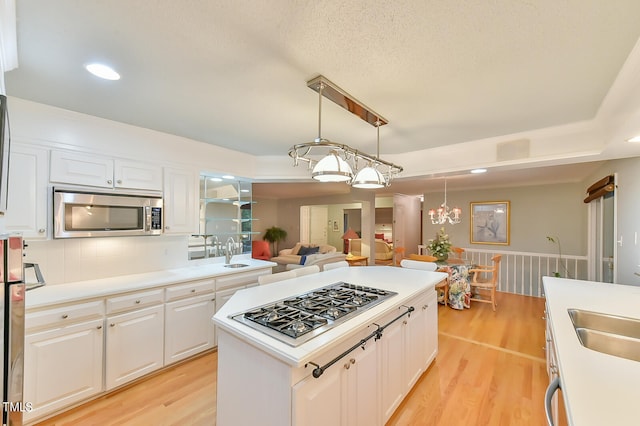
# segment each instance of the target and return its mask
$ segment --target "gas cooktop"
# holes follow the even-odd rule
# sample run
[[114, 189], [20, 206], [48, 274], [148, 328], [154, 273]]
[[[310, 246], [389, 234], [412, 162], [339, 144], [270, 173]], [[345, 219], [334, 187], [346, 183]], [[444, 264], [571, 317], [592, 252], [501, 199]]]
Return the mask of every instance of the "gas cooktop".
[[249, 326], [294, 347], [306, 342], [324, 332], [393, 296], [398, 293], [385, 290], [342, 282], [338, 282], [312, 291], [255, 308], [238, 314], [230, 315], [230, 318]]

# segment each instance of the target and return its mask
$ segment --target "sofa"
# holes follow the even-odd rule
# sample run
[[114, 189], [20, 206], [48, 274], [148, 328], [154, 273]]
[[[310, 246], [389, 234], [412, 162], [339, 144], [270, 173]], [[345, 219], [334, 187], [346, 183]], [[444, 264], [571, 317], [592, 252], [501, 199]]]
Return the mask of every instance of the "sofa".
[[346, 255], [338, 252], [334, 246], [326, 245], [314, 245], [298, 243], [294, 247], [287, 249], [280, 250], [277, 256], [270, 259], [272, 261], [285, 266], [294, 265], [307, 266], [316, 264], [321, 267], [325, 264], [340, 261], [345, 259]]
[[[376, 261], [389, 261], [393, 259], [393, 246], [385, 241], [381, 239], [375, 239], [375, 257], [374, 257]], [[361, 239], [351, 239], [350, 242], [350, 250], [349, 250], [352, 255], [361, 256]]]

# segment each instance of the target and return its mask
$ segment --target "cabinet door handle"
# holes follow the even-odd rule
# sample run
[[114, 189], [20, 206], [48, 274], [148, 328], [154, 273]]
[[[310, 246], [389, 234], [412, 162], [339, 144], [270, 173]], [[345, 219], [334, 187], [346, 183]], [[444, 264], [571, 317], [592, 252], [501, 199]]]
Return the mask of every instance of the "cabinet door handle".
[[135, 304], [139, 304], [142, 302], [140, 300], [136, 300], [135, 303]]
[[62, 319], [67, 319], [68, 317], [68, 315], [67, 314], [63, 314], [62, 317]]
[[430, 306], [427, 304], [423, 306], [422, 309], [425, 310]]
[[41, 228], [38, 230], [38, 234], [39, 233], [41, 234], [46, 232], [47, 231], [43, 228]]
[[559, 377], [556, 377], [550, 384], [547, 388], [545, 395], [545, 412], [548, 425], [553, 426], [552, 409], [551, 404], [552, 406], [552, 399], [554, 394], [557, 390], [561, 388], [560, 381]]
[[195, 289], [191, 289], [191, 293], [195, 293], [197, 291]]
[[110, 327], [115, 327], [116, 324], [114, 323], [110, 323]]
[[108, 179], [107, 182], [107, 184], [111, 185], [113, 182], [112, 180]]
[[118, 179], [117, 182], [117, 184], [122, 184], [122, 180], [120, 179]]
[[355, 364], [356, 360], [353, 358], [352, 358], [349, 360], [351, 364]]
[[98, 325], [97, 328], [98, 330], [102, 329], [102, 325]]
[[405, 320], [403, 320], [403, 324], [406, 325], [407, 323], [407, 321]]

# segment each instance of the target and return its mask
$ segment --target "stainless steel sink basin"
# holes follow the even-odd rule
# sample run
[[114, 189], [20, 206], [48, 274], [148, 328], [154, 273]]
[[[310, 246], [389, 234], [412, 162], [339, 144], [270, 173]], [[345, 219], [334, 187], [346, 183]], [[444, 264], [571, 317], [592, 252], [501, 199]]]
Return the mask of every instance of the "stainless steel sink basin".
[[224, 267], [231, 268], [240, 268], [250, 266], [246, 264], [237, 263], [233, 263], [235, 264], [225, 264]]
[[640, 362], [640, 320], [631, 318], [575, 309], [569, 309], [568, 312], [573, 324], [580, 342], [585, 347], [603, 353], [628, 359]]
[[603, 353], [640, 362], [640, 339], [635, 339], [620, 335], [604, 332], [600, 332], [596, 330], [583, 328], [576, 328], [579, 340], [584, 347]]
[[640, 320], [632, 318], [618, 316], [582, 310], [576, 309], [569, 309], [568, 312], [575, 328], [584, 328], [589, 329], [626, 336], [631, 338], [640, 339]]

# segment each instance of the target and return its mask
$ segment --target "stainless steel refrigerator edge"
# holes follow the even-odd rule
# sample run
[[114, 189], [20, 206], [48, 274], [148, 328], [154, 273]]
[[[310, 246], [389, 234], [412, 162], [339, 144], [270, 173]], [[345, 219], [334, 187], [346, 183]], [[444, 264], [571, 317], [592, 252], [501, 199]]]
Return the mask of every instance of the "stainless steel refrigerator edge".
[[23, 422], [23, 412], [29, 408], [23, 401], [24, 342], [25, 294], [23, 259], [23, 241], [22, 236], [0, 235], [0, 280], [2, 296], [0, 298], [2, 304], [0, 318], [3, 322], [2, 345], [3, 362], [2, 362], [3, 425], [20, 426]]

